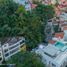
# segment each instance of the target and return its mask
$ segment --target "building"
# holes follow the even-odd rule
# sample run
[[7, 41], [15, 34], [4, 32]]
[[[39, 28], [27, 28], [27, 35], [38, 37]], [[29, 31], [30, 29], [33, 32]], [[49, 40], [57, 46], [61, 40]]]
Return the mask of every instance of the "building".
[[[47, 41], [49, 42], [47, 46], [43, 47], [40, 47], [36, 50], [34, 51], [38, 54], [41, 55], [42, 59], [42, 61], [45, 65], [46, 63], [46, 67], [67, 67], [67, 27], [65, 28], [64, 28], [62, 32], [59, 32], [55, 33], [55, 34], [52, 38], [52, 40]], [[66, 23], [67, 23], [67, 22], [66, 21]]]
[[2, 63], [3, 59], [3, 54], [1, 44], [0, 46], [0, 65]]
[[36, 53], [42, 56], [42, 61], [45, 65], [46, 63], [46, 67], [67, 67], [67, 43], [57, 42], [53, 45], [50, 45], [49, 43], [49, 45], [45, 47], [39, 48], [35, 51]]
[[1, 58], [0, 62], [2, 62], [4, 60], [8, 60], [10, 57], [19, 52], [22, 50], [26, 50], [25, 42], [25, 38], [21, 37], [16, 37], [18, 38], [14, 37], [11, 37], [13, 38], [7, 38], [4, 43], [1, 44], [0, 49], [0, 54]]

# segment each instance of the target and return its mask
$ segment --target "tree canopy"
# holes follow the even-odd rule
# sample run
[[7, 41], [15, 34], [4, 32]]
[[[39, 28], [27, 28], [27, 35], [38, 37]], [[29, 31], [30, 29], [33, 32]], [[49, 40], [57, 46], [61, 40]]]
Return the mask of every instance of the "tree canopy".
[[36, 53], [26, 52], [23, 52], [19, 53], [15, 55], [13, 57], [12, 56], [10, 60], [9, 58], [9, 61], [7, 63], [15, 64], [16, 66], [17, 67], [45, 67], [45, 66], [42, 62], [38, 56], [39, 55], [34, 54]]
[[[8, 37], [23, 36], [25, 37], [26, 41], [27, 47], [29, 50], [38, 46], [38, 44], [44, 41], [45, 39], [44, 31], [45, 27], [46, 23], [47, 25], [47, 20], [51, 19], [52, 17], [53, 19], [54, 13], [54, 9], [52, 5], [46, 5], [48, 6], [41, 4], [37, 4], [37, 7], [36, 8], [31, 10], [32, 11], [26, 11], [23, 5], [16, 4], [13, 0], [0, 0], [0, 38], [3, 37], [1, 38]], [[11, 58], [8, 63], [15, 63], [16, 65], [16, 67], [44, 67], [43, 64], [37, 56], [38, 55], [36, 55], [32, 53], [27, 52], [25, 53], [19, 53]]]
[[[54, 17], [54, 12], [55, 14], [54, 9], [55, 8], [51, 5], [46, 5], [38, 3], [36, 8], [30, 11], [32, 12], [29, 14], [28, 13], [28, 17], [27, 21], [30, 21], [27, 23], [31, 23], [29, 25], [29, 32], [25, 33], [27, 34], [27, 38], [29, 38], [26, 40], [30, 42], [28, 44], [28, 42], [26, 43], [30, 46], [27, 47], [33, 48], [37, 46], [37, 44], [43, 42], [45, 39], [45, 35], [44, 31], [47, 23], [47, 19], [48, 20]], [[28, 30], [27, 29], [27, 31], [28, 31]], [[32, 47], [32, 45], [33, 45], [33, 46]]]
[[37, 4], [37, 7], [36, 8], [31, 10], [32, 11], [26, 11], [23, 5], [20, 5], [14, 2], [12, 1], [14, 0], [0, 0], [0, 37], [4, 38], [4, 37], [23, 36], [26, 38], [27, 48], [31, 49], [36, 47], [37, 45], [45, 40], [44, 30], [45, 28], [46, 23], [47, 25], [47, 20], [52, 18], [54, 15], [54, 10], [52, 5], [46, 5], [48, 6], [41, 4]]
[[46, 5], [39, 3], [38, 3], [36, 8], [34, 10], [35, 14], [41, 18], [41, 21], [45, 23], [45, 21], [49, 20], [49, 19], [53, 18], [55, 13], [53, 5]]
[[[12, 1], [14, 0], [0, 0], [0, 37], [5, 37], [9, 36], [7, 37], [12, 36], [16, 36], [20, 31], [21, 30], [20, 27], [17, 26], [17, 24], [18, 18], [19, 18], [17, 13], [21, 14], [19, 13], [21, 9], [25, 9], [23, 7], [23, 5], [20, 9], [20, 6], [14, 2]], [[22, 11], [22, 13], [23, 13], [23, 12]]]

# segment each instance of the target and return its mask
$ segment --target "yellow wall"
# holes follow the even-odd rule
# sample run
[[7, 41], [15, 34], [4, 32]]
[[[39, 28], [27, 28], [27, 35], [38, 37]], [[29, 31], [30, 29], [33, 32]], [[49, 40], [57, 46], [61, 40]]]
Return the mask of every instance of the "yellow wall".
[[22, 45], [24, 46], [20, 47], [21, 52], [22, 51], [26, 51], [26, 45]]

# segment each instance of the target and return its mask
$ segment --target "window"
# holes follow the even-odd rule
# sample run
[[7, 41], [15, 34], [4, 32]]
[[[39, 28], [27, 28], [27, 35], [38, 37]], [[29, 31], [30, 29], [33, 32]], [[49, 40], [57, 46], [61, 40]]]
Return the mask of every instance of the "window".
[[2, 60], [1, 56], [0, 58], [0, 62]]
[[51, 63], [49, 60], [49, 65]]
[[52, 63], [52, 67], [56, 67], [56, 65]]
[[6, 52], [5, 57], [9, 56], [9, 53], [7, 53]]
[[14, 53], [20, 49], [18, 48], [15, 49], [11, 51], [10, 50], [10, 54]]
[[21, 43], [20, 41], [20, 45], [24, 43], [25, 41], [24, 39]]
[[17, 44], [9, 48], [10, 50], [16, 47], [18, 47], [19, 44]]
[[1, 52], [0, 55], [1, 57]]
[[4, 45], [5, 48], [7, 45]]
[[47, 22], [52, 22], [52, 20], [50, 20]]
[[9, 49], [5, 49], [4, 52], [7, 52], [8, 50]]

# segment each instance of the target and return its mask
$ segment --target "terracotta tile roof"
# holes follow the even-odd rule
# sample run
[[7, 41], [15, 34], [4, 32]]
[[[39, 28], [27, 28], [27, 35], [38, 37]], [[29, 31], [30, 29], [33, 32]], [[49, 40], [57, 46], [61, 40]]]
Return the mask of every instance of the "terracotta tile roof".
[[62, 30], [67, 30], [67, 26], [66, 26], [62, 28], [64, 29]]
[[31, 8], [33, 9], [37, 7], [37, 5], [35, 4], [31, 4]]
[[47, 41], [51, 44], [53, 44], [57, 41], [52, 40]]
[[60, 33], [55, 33], [55, 36], [53, 37], [60, 38], [62, 39], [64, 37], [64, 33], [62, 32]]

